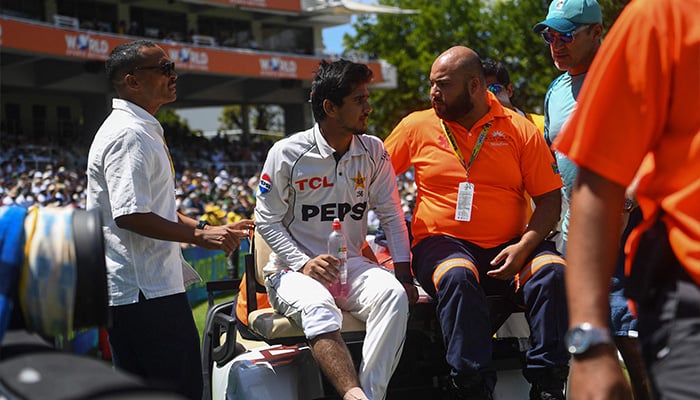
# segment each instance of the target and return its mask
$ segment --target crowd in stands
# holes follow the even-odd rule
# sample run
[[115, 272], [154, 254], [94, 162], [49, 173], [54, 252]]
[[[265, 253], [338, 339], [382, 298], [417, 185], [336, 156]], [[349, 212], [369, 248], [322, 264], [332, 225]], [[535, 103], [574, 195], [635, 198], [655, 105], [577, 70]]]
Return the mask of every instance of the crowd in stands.
[[[225, 212], [222, 222], [251, 217], [254, 204], [254, 192], [257, 187], [257, 174], [246, 176], [239, 176], [237, 171], [227, 171], [226, 147], [216, 147], [216, 143], [202, 143], [206, 145], [198, 149], [178, 147], [172, 147], [173, 158], [178, 166], [175, 189], [179, 207], [182, 213], [198, 218], [204, 216], [220, 215]], [[0, 194], [2, 205], [39, 206], [70, 206], [84, 208], [85, 204], [87, 180], [85, 172], [87, 150], [78, 155], [68, 150], [60, 150], [61, 157], [50, 158], [39, 154], [40, 149], [29, 147], [23, 148], [2, 149], [0, 153]], [[235, 152], [237, 156], [243, 154], [252, 161], [261, 156], [248, 147], [245, 151]], [[184, 157], [195, 155], [199, 158]]]
[[[255, 202], [255, 194], [259, 181], [259, 168], [271, 143], [265, 141], [247, 146], [241, 146], [220, 138], [209, 139], [196, 138], [170, 146], [176, 168], [176, 181], [175, 190], [178, 207], [182, 213], [198, 219], [205, 219], [212, 225], [234, 222], [243, 218], [252, 218]], [[2, 206], [11, 205], [49, 207], [66, 206], [84, 208], [87, 182], [85, 170], [88, 149], [81, 149], [79, 154], [71, 150], [32, 146], [0, 148], [0, 197]], [[415, 185], [410, 171], [399, 176], [398, 185], [404, 211], [409, 219], [415, 202]], [[378, 220], [370, 214], [370, 232], [378, 228]], [[241, 161], [247, 161], [249, 167], [244, 170], [239, 166]]]
[[38, 146], [25, 146], [27, 147], [0, 148], [0, 196], [3, 205], [17, 205], [28, 207], [35, 205], [42, 206], [69, 206], [84, 207], [84, 192], [86, 181], [84, 168], [76, 168], [80, 163], [78, 156], [67, 150], [54, 151], [48, 147]]

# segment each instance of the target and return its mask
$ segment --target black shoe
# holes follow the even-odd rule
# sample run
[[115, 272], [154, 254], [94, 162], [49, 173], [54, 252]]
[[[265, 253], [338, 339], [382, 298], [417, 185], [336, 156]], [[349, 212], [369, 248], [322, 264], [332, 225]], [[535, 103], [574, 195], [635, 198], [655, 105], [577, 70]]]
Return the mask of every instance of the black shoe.
[[533, 384], [530, 391], [529, 395], [530, 400], [565, 400], [563, 384], [558, 387], [543, 387], [538, 384]]
[[493, 400], [493, 395], [490, 389], [486, 385], [481, 377], [477, 375], [473, 376], [467, 377], [450, 377], [449, 382], [449, 387], [450, 393], [447, 398], [451, 400]]
[[556, 367], [554, 368], [548, 368], [533, 381], [529, 395], [530, 400], [565, 400], [564, 391], [568, 376], [568, 367]]

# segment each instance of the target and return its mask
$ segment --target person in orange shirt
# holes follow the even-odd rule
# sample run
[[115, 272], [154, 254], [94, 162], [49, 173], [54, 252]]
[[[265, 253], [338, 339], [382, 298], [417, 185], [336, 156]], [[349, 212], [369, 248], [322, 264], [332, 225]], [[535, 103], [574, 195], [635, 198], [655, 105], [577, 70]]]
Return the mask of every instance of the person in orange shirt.
[[564, 153], [581, 167], [573, 192], [566, 281], [571, 318], [567, 343], [574, 357], [570, 391], [572, 398], [628, 399], [627, 384], [608, 334], [608, 302], [609, 280], [615, 267], [616, 247], [625, 189], [638, 173], [639, 182], [635, 193], [645, 219], [632, 233], [626, 244], [628, 283], [626, 292], [636, 305], [640, 338], [647, 369], [652, 377], [654, 399], [696, 399], [700, 390], [700, 345], [700, 286], [700, 188], [698, 177], [700, 166], [700, 95], [700, 26], [697, 22], [700, 9], [700, 0], [635, 0], [630, 3], [612, 27], [592, 65], [573, 117], [554, 143], [556, 149]]
[[[560, 189], [562, 185], [553, 157], [544, 139], [535, 126], [512, 110], [503, 107], [487, 89], [481, 60], [473, 50], [458, 45], [445, 51], [433, 63], [430, 75], [432, 109], [412, 113], [400, 122], [384, 143], [398, 174], [414, 165], [417, 197], [412, 224], [413, 241], [412, 245], [414, 273], [421, 285], [437, 302], [437, 312], [447, 350], [446, 359], [451, 368], [450, 384], [458, 398], [490, 399], [496, 382], [496, 375], [492, 361], [492, 338], [486, 294], [502, 294], [522, 306], [530, 322], [532, 347], [527, 351], [527, 366], [523, 374], [532, 384], [530, 399], [563, 399], [563, 388], [568, 372], [569, 355], [563, 345], [563, 336], [568, 320], [564, 287], [564, 262], [552, 243], [544, 240], [558, 220], [561, 204]], [[537, 206], [531, 218], [527, 220], [526, 192], [531, 194]]]

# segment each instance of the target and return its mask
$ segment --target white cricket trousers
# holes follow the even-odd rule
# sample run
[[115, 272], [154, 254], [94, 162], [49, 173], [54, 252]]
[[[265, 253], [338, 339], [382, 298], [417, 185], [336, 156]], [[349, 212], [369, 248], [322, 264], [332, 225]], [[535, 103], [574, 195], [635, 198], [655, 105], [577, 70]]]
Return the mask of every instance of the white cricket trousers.
[[301, 273], [290, 270], [275, 273], [265, 280], [270, 302], [275, 310], [290, 318], [302, 328], [307, 338], [312, 339], [318, 335], [339, 330], [342, 324], [342, 314], [340, 308], [351, 313], [354, 317], [366, 322], [366, 333], [362, 350], [362, 360], [359, 370], [359, 381], [369, 400], [381, 400], [385, 398], [387, 386], [400, 358], [404, 343], [409, 312], [407, 296], [402, 284], [395, 279], [394, 275], [363, 257], [356, 257], [348, 259], [348, 282], [350, 286], [347, 299], [335, 301], [326, 287], [316, 280]]

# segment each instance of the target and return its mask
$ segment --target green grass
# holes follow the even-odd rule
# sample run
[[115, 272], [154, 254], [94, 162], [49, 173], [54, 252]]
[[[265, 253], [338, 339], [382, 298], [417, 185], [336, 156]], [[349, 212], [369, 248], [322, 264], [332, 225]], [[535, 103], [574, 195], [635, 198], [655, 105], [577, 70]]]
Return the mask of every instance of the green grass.
[[[206, 321], [206, 316], [208, 309], [208, 303], [206, 300], [196, 305], [192, 305], [192, 309], [195, 322], [199, 332], [200, 337], [200, 341], [202, 340]], [[215, 304], [216, 304], [230, 300], [234, 298], [236, 294], [223, 294], [215, 297]]]

